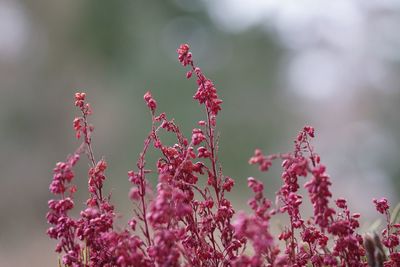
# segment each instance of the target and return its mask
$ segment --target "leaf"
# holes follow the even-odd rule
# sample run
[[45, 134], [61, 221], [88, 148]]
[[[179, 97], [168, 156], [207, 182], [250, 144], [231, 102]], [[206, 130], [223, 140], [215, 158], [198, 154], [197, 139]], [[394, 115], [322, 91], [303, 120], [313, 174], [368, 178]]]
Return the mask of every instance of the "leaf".
[[393, 224], [397, 222], [400, 216], [400, 203], [398, 203], [394, 209], [391, 214], [391, 224]]
[[376, 231], [379, 227], [381, 225], [382, 221], [381, 219], [379, 219], [375, 220], [370, 226], [369, 225], [368, 232], [376, 232]]

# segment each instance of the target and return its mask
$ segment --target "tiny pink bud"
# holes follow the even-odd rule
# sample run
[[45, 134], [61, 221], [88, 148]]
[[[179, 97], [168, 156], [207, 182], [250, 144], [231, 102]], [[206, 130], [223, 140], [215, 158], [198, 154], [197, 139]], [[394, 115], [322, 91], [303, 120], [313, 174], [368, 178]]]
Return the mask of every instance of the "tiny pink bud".
[[144, 96], [144, 99], [147, 105], [150, 109], [153, 113], [157, 107], [157, 103], [156, 102], [153, 98], [150, 91], [147, 91]]
[[150, 91], [147, 91], [144, 95], [144, 99], [147, 103], [151, 98], [152, 100], [152, 96]]
[[315, 131], [313, 127], [311, 126], [306, 126], [305, 125], [304, 130], [310, 137], [314, 138], [315, 135], [314, 134]]
[[132, 188], [129, 195], [131, 200], [136, 201], [140, 199], [140, 193], [138, 188]]

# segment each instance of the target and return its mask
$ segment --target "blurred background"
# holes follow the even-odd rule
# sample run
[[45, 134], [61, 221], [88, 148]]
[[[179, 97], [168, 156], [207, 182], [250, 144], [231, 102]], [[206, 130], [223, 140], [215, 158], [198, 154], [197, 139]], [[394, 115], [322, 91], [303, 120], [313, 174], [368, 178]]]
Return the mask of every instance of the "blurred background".
[[[314, 0], [281, 1], [275, 0], [204, 0], [128, 1], [116, 0], [58, 1], [40, 0], [34, 1], [0, 0], [0, 256], [0, 266], [57, 266], [57, 256], [53, 251], [55, 242], [45, 236], [47, 203], [51, 196], [48, 190], [54, 164], [62, 160], [78, 146], [72, 127], [72, 120], [78, 114], [73, 105], [73, 94], [77, 91], [86, 91], [94, 109], [92, 120], [96, 128], [93, 139], [97, 158], [104, 156], [110, 165], [106, 192], [111, 191], [123, 225], [132, 213], [128, 197], [129, 185], [126, 172], [134, 167], [137, 157], [150, 126], [150, 118], [142, 97], [146, 90], [151, 90], [158, 102], [159, 110], [174, 118], [188, 136], [203, 114], [191, 97], [196, 90], [195, 81], [184, 79], [185, 71], [178, 63], [175, 50], [181, 42], [190, 43], [196, 62], [215, 83], [224, 104], [219, 120], [220, 142], [220, 158], [226, 174], [235, 178], [237, 187], [230, 195], [238, 208], [245, 209], [250, 193], [245, 186], [248, 175], [258, 177], [266, 183], [267, 195], [272, 199], [280, 184], [279, 163], [267, 174], [262, 174], [246, 163], [256, 147], [260, 147], [266, 154], [290, 151], [298, 131], [306, 124], [314, 125], [317, 135], [314, 144], [332, 177], [334, 197], [348, 198], [351, 209], [362, 213], [363, 224], [378, 218], [370, 199], [386, 195], [393, 205], [399, 201], [400, 175], [400, 2], [395, 0], [340, 0], [336, 1]], [[77, 210], [82, 207], [86, 196], [86, 163], [83, 159], [77, 168]]]

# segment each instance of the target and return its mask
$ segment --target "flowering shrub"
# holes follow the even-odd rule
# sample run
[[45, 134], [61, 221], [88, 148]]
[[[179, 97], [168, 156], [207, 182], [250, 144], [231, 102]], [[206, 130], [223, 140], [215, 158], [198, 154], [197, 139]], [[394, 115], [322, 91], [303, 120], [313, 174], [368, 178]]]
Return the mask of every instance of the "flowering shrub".
[[[194, 76], [198, 86], [194, 99], [205, 109], [205, 120], [198, 121], [198, 128], [193, 129], [191, 137], [185, 137], [178, 126], [163, 113], [157, 112], [157, 102], [149, 91], [143, 97], [150, 112], [152, 125], [134, 169], [128, 172], [128, 178], [132, 185], [129, 196], [135, 210], [125, 229], [117, 231], [113, 226], [116, 214], [108, 196], [104, 192], [103, 183], [106, 178], [107, 163], [103, 159], [96, 160], [93, 152], [92, 141], [93, 128], [88, 119], [93, 111], [84, 93], [75, 93], [75, 105], [82, 114], [73, 121], [77, 139], [82, 139], [82, 145], [63, 162], [57, 162], [49, 191], [56, 197], [48, 202], [47, 222], [51, 225], [46, 234], [58, 241], [55, 251], [63, 255], [58, 265], [79, 267], [98, 266], [299, 266], [400, 266], [400, 253], [398, 249], [400, 233], [400, 224], [396, 223], [397, 213], [391, 215], [387, 199], [373, 200], [378, 212], [385, 216], [386, 226], [382, 233], [362, 236], [358, 233], [360, 213], [351, 213], [344, 198], [332, 199], [330, 178], [319, 156], [314, 150], [310, 142], [315, 135], [314, 127], [305, 126], [297, 136], [293, 152], [266, 156], [258, 148], [248, 162], [258, 166], [261, 171], [268, 171], [274, 160], [282, 160], [282, 185], [276, 194], [276, 200], [274, 204], [264, 196], [264, 183], [252, 177], [248, 178], [248, 186], [254, 194], [249, 203], [252, 213], [236, 212], [228, 196], [234, 185], [234, 179], [223, 174], [218, 158], [218, 146], [216, 130], [217, 119], [222, 103], [213, 84], [195, 64], [187, 44], [182, 44], [177, 51], [180, 63], [189, 69], [185, 76], [189, 79]], [[73, 183], [74, 175], [73, 168], [83, 153], [89, 158], [88, 183], [89, 198], [78, 219], [68, 215], [74, 207], [74, 194], [77, 190]], [[313, 217], [305, 218], [301, 212], [303, 197], [299, 192], [301, 176], [307, 179], [304, 185], [313, 208]], [[277, 237], [270, 232], [271, 219], [275, 214], [287, 214], [289, 222]], [[146, 156], [149, 149], [159, 150], [160, 157], [153, 171], [146, 166]], [[165, 145], [158, 135], [160, 131], [171, 132], [176, 138], [176, 144], [172, 146]], [[149, 180], [150, 174], [158, 177], [156, 192], [152, 192]]]

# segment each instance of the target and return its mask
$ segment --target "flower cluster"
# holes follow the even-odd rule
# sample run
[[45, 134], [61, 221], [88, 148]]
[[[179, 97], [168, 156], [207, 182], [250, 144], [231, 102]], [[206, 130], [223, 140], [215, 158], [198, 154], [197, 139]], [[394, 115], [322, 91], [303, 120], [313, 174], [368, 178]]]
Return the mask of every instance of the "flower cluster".
[[49, 210], [46, 217], [47, 217], [47, 222], [53, 226], [46, 231], [50, 238], [56, 239], [59, 241], [56, 247], [55, 251], [59, 253], [64, 252], [63, 261], [66, 264], [70, 265], [75, 262], [80, 258], [81, 248], [76, 239], [77, 221], [69, 217], [69, 211], [73, 209], [74, 205], [73, 198], [73, 194], [76, 190], [76, 186], [69, 186], [74, 177], [74, 173], [71, 168], [76, 164], [79, 159], [79, 153], [75, 153], [74, 155], [68, 157], [66, 161], [57, 163], [53, 171], [54, 171], [53, 179], [50, 185], [50, 192], [61, 198], [58, 199], [53, 199], [48, 202]]
[[[396, 218], [392, 216], [389, 211], [390, 206], [388, 200], [384, 198], [379, 199], [381, 200], [373, 199], [373, 203], [375, 204], [376, 210], [380, 213], [385, 215], [386, 221], [386, 228], [382, 230], [382, 242], [385, 247], [389, 250], [389, 260], [384, 262], [384, 266], [400, 266], [400, 251], [397, 249], [400, 243], [400, 223], [395, 222]], [[382, 259], [385, 259], [385, 254], [382, 247], [379, 237], [374, 238], [379, 240], [375, 242], [378, 244], [378, 248], [377, 252], [383, 252], [379, 254], [381, 254]]]
[[[252, 213], [236, 212], [228, 196], [235, 184], [235, 180], [224, 173], [218, 158], [217, 117], [221, 109], [222, 102], [213, 83], [194, 62], [189, 45], [183, 44], [177, 50], [179, 62], [189, 69], [185, 76], [189, 79], [194, 75], [198, 88], [193, 98], [205, 109], [205, 119], [198, 121], [190, 136], [186, 137], [175, 122], [157, 109], [157, 103], [150, 91], [145, 93], [144, 100], [150, 112], [152, 125], [135, 166], [128, 173], [128, 179], [131, 184], [129, 195], [134, 210], [125, 227], [116, 229], [114, 222], [116, 213], [111, 202], [111, 196], [104, 193], [107, 165], [104, 159], [96, 160], [92, 145], [93, 128], [88, 119], [93, 112], [85, 93], [75, 93], [75, 105], [80, 111], [81, 115], [73, 120], [73, 126], [77, 139], [82, 139], [82, 143], [73, 155], [69, 156], [65, 162], [57, 162], [49, 190], [56, 197], [48, 202], [49, 210], [46, 221], [51, 225], [46, 234], [58, 241], [55, 251], [62, 255], [62, 264], [66, 266], [82, 267], [141, 266], [147, 267], [172, 266], [258, 267], [303, 266], [400, 266], [399, 240], [400, 236], [400, 224], [396, 222], [397, 216], [390, 213], [390, 205], [386, 199], [374, 200], [377, 211], [386, 217], [386, 227], [380, 235], [367, 235], [363, 237], [358, 233], [360, 214], [350, 212], [347, 201], [341, 197], [333, 201], [331, 190], [332, 183], [320, 158], [311, 145], [311, 139], [315, 137], [315, 129], [306, 125], [295, 139], [293, 153], [266, 155], [258, 148], [248, 162], [257, 165], [261, 171], [268, 171], [275, 160], [282, 160], [282, 185], [276, 194], [275, 204], [264, 195], [264, 183], [253, 177], [248, 178], [248, 187], [254, 194], [248, 203]], [[77, 219], [69, 214], [74, 207], [74, 168], [83, 153], [89, 160], [88, 181], [89, 196]], [[288, 217], [288, 224], [283, 226], [281, 231], [276, 237], [271, 229], [273, 216], [280, 214]], [[151, 149], [156, 150], [160, 156], [154, 168], [146, 166], [147, 152]], [[175, 135], [176, 142], [172, 146], [162, 140], [161, 130]], [[313, 208], [313, 216], [305, 217], [302, 213], [302, 207], [308, 199]], [[152, 189], [149, 178], [154, 176], [158, 179], [156, 189]], [[302, 196], [299, 189], [303, 185], [308, 195]]]
[[[336, 212], [334, 208], [329, 205], [332, 197], [330, 190], [331, 183], [325, 167], [321, 162], [320, 158], [314, 151], [309, 139], [315, 136], [314, 128], [306, 125], [295, 140], [294, 153], [266, 156], [258, 149], [250, 160], [250, 164], [258, 164], [261, 171], [267, 171], [271, 165], [273, 159], [281, 158], [282, 162], [282, 186], [276, 195], [277, 213], [287, 213], [290, 223], [284, 227], [278, 239], [285, 241], [285, 249], [280, 255], [279, 259], [287, 265], [294, 266], [305, 266], [310, 263], [314, 266], [363, 266], [361, 258], [364, 254], [362, 237], [354, 232], [360, 226], [357, 220], [360, 216], [356, 214], [351, 215], [344, 199], [337, 199], [337, 208], [343, 209], [343, 212]], [[309, 218], [301, 218], [301, 206], [303, 202], [303, 197], [298, 191], [300, 187], [299, 181], [300, 177], [311, 177], [304, 183], [304, 187], [308, 192], [308, 198], [313, 206], [314, 214]], [[329, 240], [334, 242], [333, 251], [329, 250], [327, 246]], [[276, 262], [271, 266], [277, 266]], [[337, 217], [333, 216], [337, 213]]]

